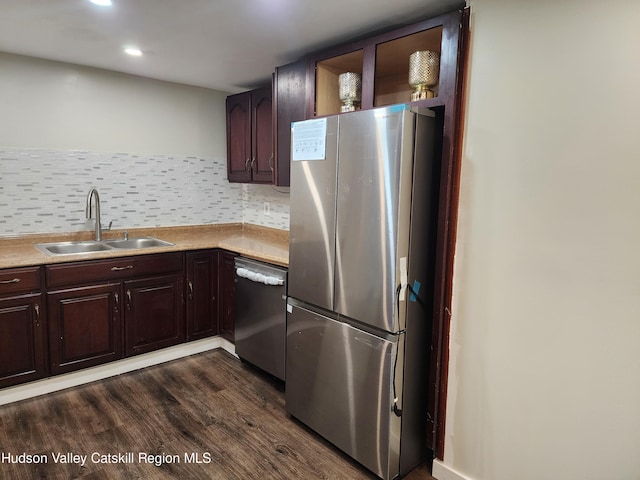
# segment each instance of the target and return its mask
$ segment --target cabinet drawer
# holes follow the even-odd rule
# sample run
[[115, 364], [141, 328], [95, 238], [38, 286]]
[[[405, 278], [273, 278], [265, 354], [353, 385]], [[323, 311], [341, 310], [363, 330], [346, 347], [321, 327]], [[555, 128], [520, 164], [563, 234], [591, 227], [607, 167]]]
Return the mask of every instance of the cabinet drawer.
[[0, 270], [0, 296], [22, 292], [40, 291], [40, 267], [26, 267], [23, 268]]
[[49, 288], [65, 286], [103, 280], [116, 280], [124, 278], [131, 278], [143, 275], [152, 275], [162, 273], [178, 271], [182, 269], [182, 261], [183, 255], [180, 251], [174, 253], [124, 257], [107, 260], [86, 261], [46, 266], [46, 283]]

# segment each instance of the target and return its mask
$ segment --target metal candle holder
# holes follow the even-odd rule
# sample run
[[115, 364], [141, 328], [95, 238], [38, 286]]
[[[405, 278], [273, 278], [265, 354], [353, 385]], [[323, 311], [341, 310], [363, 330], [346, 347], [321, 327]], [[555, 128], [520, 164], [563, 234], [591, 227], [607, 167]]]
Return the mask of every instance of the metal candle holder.
[[343, 104], [341, 108], [341, 113], [354, 111], [359, 107], [361, 99], [361, 90], [362, 82], [360, 74], [352, 72], [346, 72], [339, 75], [338, 79], [339, 87], [339, 97]]
[[428, 50], [423, 51], [417, 51], [411, 54], [409, 58], [409, 84], [414, 90], [411, 95], [411, 101], [421, 100], [435, 97], [432, 88], [439, 84], [440, 55], [439, 52]]

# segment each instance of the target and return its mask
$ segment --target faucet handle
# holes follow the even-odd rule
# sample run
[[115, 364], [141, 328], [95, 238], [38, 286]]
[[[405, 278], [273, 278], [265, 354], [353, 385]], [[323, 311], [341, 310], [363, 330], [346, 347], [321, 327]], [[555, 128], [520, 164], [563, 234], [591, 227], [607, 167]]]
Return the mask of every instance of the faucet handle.
[[111, 230], [113, 222], [114, 221], [110, 221], [107, 227], [105, 227], [101, 224], [100, 226], [102, 230]]
[[125, 230], [123, 234], [124, 240], [128, 240], [128, 237], [129, 235], [127, 230]]

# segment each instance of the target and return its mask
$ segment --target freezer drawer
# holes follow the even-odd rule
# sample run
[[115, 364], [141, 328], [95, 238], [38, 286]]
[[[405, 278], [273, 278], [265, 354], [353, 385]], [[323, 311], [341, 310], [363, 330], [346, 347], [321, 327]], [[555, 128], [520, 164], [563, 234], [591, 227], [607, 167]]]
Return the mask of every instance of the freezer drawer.
[[291, 414], [382, 478], [393, 478], [398, 472], [399, 438], [400, 420], [391, 413], [392, 397], [391, 381], [395, 343], [375, 336], [348, 325], [320, 315], [298, 306], [287, 305], [286, 410]]
[[235, 260], [236, 276], [235, 352], [239, 357], [284, 381], [285, 369], [286, 310], [286, 269], [266, 264], [237, 256]]

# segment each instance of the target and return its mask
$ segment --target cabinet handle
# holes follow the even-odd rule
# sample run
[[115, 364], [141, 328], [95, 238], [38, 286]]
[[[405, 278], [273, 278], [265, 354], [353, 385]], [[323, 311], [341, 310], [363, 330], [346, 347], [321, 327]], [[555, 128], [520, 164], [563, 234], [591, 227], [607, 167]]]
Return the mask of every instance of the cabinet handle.
[[118, 312], [119, 308], [119, 296], [117, 292], [114, 294], [115, 302], [115, 311]]
[[130, 310], [131, 308], [131, 293], [130, 289], [127, 289], [126, 293], [127, 297], [127, 309]]
[[251, 160], [248, 156], [245, 162], [245, 171], [249, 171], [250, 169], [250, 164]]
[[253, 157], [251, 163], [251, 170], [254, 171], [255, 171], [255, 157]]
[[0, 284], [11, 284], [18, 283], [22, 280], [19, 278], [14, 278], [10, 280], [6, 280], [0, 281]]
[[36, 303], [34, 306], [35, 314], [35, 323], [36, 327], [40, 327], [40, 321], [39, 323], [40, 317], [40, 313], [39, 304]]
[[268, 162], [269, 167], [272, 173], [274, 172], [274, 168], [273, 163], [274, 157], [272, 153], [271, 155]]
[[193, 298], [193, 285], [191, 280], [188, 281], [189, 293], [189, 297], [192, 298]]
[[126, 265], [128, 266], [121, 267], [117, 267], [115, 266], [111, 268], [111, 271], [120, 271], [132, 269], [135, 267], [132, 265]]

